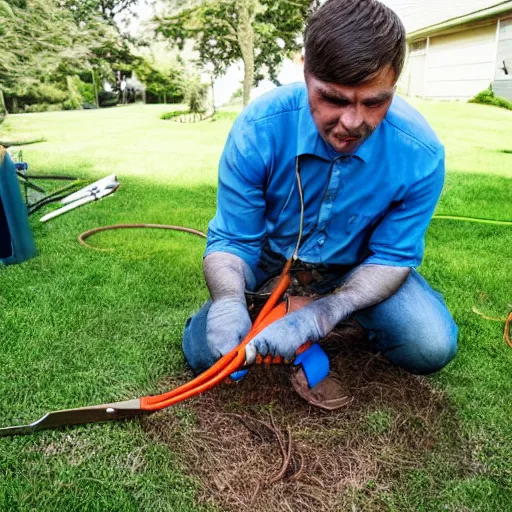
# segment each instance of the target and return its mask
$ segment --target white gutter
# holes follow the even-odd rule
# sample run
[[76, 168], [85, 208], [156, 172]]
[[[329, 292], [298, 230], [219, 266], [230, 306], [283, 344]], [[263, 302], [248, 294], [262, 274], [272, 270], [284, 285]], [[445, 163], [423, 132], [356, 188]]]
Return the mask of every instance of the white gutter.
[[440, 32], [449, 30], [461, 25], [507, 14], [512, 14], [512, 0], [507, 0], [494, 6], [467, 14], [459, 17], [450, 19], [443, 22], [420, 29], [410, 33], [407, 36], [407, 40], [410, 42], [430, 36]]

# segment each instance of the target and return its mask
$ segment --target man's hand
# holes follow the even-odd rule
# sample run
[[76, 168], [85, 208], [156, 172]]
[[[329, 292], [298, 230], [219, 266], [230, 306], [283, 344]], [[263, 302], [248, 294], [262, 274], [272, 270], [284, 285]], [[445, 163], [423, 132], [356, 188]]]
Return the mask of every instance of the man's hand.
[[206, 330], [206, 339], [209, 349], [216, 358], [219, 358], [227, 353], [240, 344], [251, 328], [251, 323], [245, 301], [238, 298], [222, 298], [213, 302], [207, 315]]
[[288, 314], [270, 325], [254, 338], [246, 347], [246, 360], [248, 364], [253, 363], [258, 353], [264, 357], [269, 354], [273, 356], [282, 356], [284, 360], [291, 360], [300, 346], [309, 341], [314, 342], [326, 336], [342, 318], [340, 318], [340, 312], [336, 305], [335, 297], [329, 296], [313, 302], [301, 309]]
[[203, 266], [206, 280], [212, 300], [212, 304], [207, 315], [206, 328], [206, 340], [208, 347], [215, 358], [219, 358], [240, 344], [249, 331], [252, 325], [248, 314], [244, 292], [246, 285], [251, 289], [255, 284], [255, 278], [251, 269], [240, 257], [228, 253], [216, 252], [204, 257]]

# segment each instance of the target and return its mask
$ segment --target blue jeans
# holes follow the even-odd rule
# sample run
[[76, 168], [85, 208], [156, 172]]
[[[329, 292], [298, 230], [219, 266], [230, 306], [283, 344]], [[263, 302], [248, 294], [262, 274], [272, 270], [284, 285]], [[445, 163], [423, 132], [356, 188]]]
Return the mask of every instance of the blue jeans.
[[[412, 373], [425, 375], [437, 372], [449, 363], [456, 354], [458, 329], [445, 304], [441, 294], [433, 290], [419, 273], [413, 269], [405, 282], [393, 296], [378, 304], [357, 312], [352, 316], [361, 326], [369, 331], [370, 340], [375, 343], [376, 347], [391, 363]], [[190, 366], [197, 372], [204, 371], [214, 363], [215, 359], [209, 350], [206, 341], [206, 319], [211, 302], [207, 301], [199, 311], [187, 320], [183, 336], [183, 351]]]

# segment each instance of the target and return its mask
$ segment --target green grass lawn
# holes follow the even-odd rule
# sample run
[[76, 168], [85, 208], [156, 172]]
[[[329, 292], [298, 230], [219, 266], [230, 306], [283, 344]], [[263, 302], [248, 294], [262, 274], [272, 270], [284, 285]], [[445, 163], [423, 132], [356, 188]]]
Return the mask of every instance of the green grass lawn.
[[[179, 375], [185, 366], [180, 348], [182, 327], [188, 315], [208, 296], [200, 271], [204, 240], [186, 234], [155, 231], [105, 232], [91, 239], [91, 244], [115, 249], [114, 253], [88, 250], [78, 245], [77, 234], [100, 225], [134, 222], [186, 225], [204, 231], [215, 210], [216, 165], [235, 114], [222, 112], [217, 121], [188, 125], [159, 120], [159, 116], [174, 105], [120, 107], [98, 111], [64, 112], [10, 116], [0, 128], [1, 139], [17, 139], [43, 135], [46, 141], [23, 149], [32, 172], [73, 174], [91, 181], [115, 172], [122, 184], [117, 194], [40, 226], [38, 213], [30, 219], [40, 256], [23, 264], [0, 269], [0, 426], [32, 422], [48, 411], [133, 398], [162, 391], [165, 377]], [[439, 441], [416, 467], [399, 469], [390, 481], [376, 481], [356, 491], [347, 510], [434, 511], [512, 511], [512, 380], [512, 350], [502, 341], [502, 324], [483, 320], [472, 312], [473, 305], [489, 316], [504, 316], [512, 306], [512, 274], [509, 269], [512, 228], [434, 219], [428, 232], [426, 257], [420, 271], [444, 296], [460, 328], [460, 351], [454, 362], [428, 382], [447, 396], [459, 442], [448, 435]], [[149, 437], [138, 421], [93, 425], [0, 440], [0, 511], [191, 511], [205, 508], [197, 502], [201, 484], [183, 465], [176, 449]], [[414, 101], [446, 144], [448, 177], [437, 213], [512, 220], [511, 184], [512, 180], [512, 112], [488, 106]]]

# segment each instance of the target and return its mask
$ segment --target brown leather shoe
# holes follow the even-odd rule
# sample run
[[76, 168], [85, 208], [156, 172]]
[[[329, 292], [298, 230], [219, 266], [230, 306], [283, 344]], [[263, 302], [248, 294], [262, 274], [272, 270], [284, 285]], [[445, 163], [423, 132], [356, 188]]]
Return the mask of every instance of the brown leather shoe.
[[334, 376], [330, 374], [313, 388], [310, 388], [302, 367], [292, 369], [290, 380], [295, 391], [311, 405], [327, 410], [335, 410], [348, 405], [352, 402], [353, 397], [347, 395], [346, 391], [338, 380]]
[[[306, 377], [301, 367], [293, 368], [290, 379], [293, 387], [297, 393], [309, 403], [314, 406], [328, 410], [335, 410], [350, 404], [353, 400], [339, 379], [336, 379], [337, 373], [333, 371], [322, 381], [313, 388], [309, 388]], [[331, 360], [331, 368], [339, 368], [340, 359], [343, 358], [344, 347], [357, 344], [360, 345], [367, 340], [367, 334], [357, 321], [350, 319], [336, 326], [334, 330], [325, 338], [319, 341], [320, 344]]]

